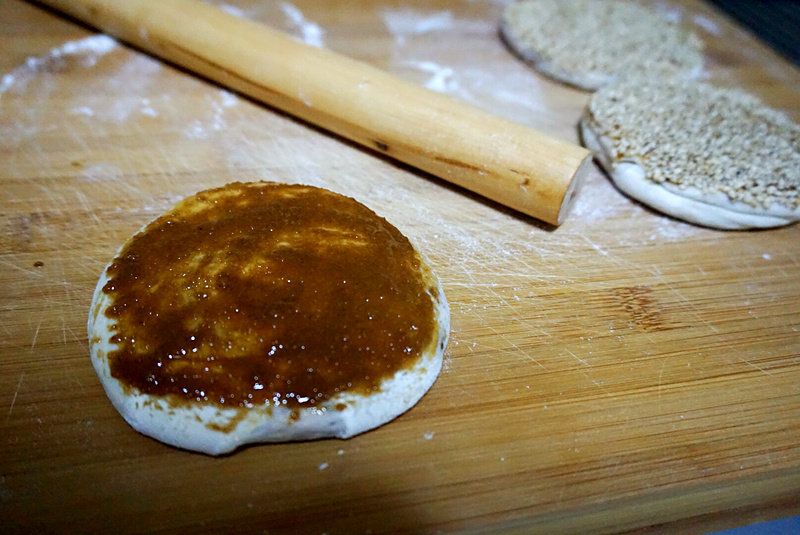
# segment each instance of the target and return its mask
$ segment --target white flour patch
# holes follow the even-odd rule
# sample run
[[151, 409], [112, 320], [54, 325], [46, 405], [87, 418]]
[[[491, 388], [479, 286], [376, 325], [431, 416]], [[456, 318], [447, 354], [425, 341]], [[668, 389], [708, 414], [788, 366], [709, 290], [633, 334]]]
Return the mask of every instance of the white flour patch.
[[190, 138], [195, 139], [203, 139], [209, 136], [209, 130], [205, 127], [203, 122], [199, 120], [194, 120], [184, 131], [184, 135]]
[[324, 32], [321, 27], [314, 23], [307, 20], [301, 11], [292, 4], [285, 2], [281, 4], [281, 10], [293, 26], [300, 32], [302, 41], [309, 45], [321, 48], [324, 47]]
[[629, 209], [630, 203], [606, 181], [597, 183], [593, 181], [586, 184], [579, 192], [568, 218], [578, 218], [585, 221], [594, 222], [600, 221], [618, 213], [623, 209]]
[[[144, 115], [153, 117], [158, 114], [149, 98], [142, 95], [151, 95], [151, 88], [164, 67], [160, 62], [148, 56], [135, 53], [125, 60], [116, 72], [109, 78], [98, 77], [93, 84], [88, 85], [86, 94], [76, 97], [94, 104], [95, 115], [100, 119], [107, 122], [116, 123], [123, 123], [133, 115]], [[115, 98], [107, 98], [110, 93]]]
[[[405, 60], [398, 63], [399, 68], [414, 69], [431, 75], [425, 80], [414, 80], [431, 90], [456, 97], [465, 102], [513, 120], [518, 120], [520, 109], [535, 111], [541, 109], [539, 88], [528, 84], [526, 79], [513, 79], [513, 75], [504, 75], [504, 84], [499, 86], [495, 77], [487, 76], [486, 69], [461, 69], [457, 70], [453, 67], [439, 64], [428, 60]], [[415, 76], [410, 73], [409, 78], [413, 80]]]
[[384, 26], [392, 36], [397, 45], [404, 45], [409, 37], [426, 34], [447, 31], [456, 31], [461, 34], [468, 33], [483, 33], [496, 31], [494, 21], [481, 19], [456, 19], [450, 11], [422, 12], [407, 8], [402, 9], [387, 9], [380, 12]]
[[445, 11], [433, 13], [421, 13], [411, 9], [403, 9], [399, 10], [384, 10], [381, 14], [384, 25], [398, 44], [404, 44], [407, 37], [445, 29], [451, 28], [453, 24], [453, 14], [449, 11]]
[[247, 18], [245, 12], [241, 9], [239, 7], [227, 4], [218, 4], [217, 7], [223, 11], [231, 15], [241, 18]]
[[[103, 34], [99, 34], [79, 40], [68, 42], [52, 51], [51, 54], [58, 54], [59, 52], [63, 54], [85, 54], [88, 59], [95, 58], [106, 54], [118, 46], [116, 41], [112, 38]], [[91, 63], [89, 66], [95, 63]]]
[[[590, 181], [582, 188], [570, 213], [567, 217], [568, 221], [576, 221], [576, 228], [585, 228], [609, 219], [632, 218], [645, 217], [642, 221], [652, 223], [641, 227], [641, 232], [633, 235], [619, 234], [626, 237], [624, 241], [620, 239], [614, 241], [616, 245], [631, 246], [655, 242], [671, 242], [684, 240], [702, 231], [699, 227], [687, 224], [659, 214], [654, 214], [652, 218], [646, 217], [644, 208], [637, 204], [633, 204], [608, 183]], [[589, 244], [602, 255], [607, 255], [608, 251], [599, 247], [593, 243]]]
[[681, 23], [684, 17], [683, 10], [679, 7], [667, 2], [655, 2], [652, 7], [655, 11], [665, 19], [675, 24]]
[[12, 74], [5, 74], [0, 81], [0, 95], [8, 90], [14, 84], [15, 80], [15, 76]]
[[715, 35], [719, 35], [721, 32], [721, 28], [716, 22], [709, 18], [699, 14], [695, 14], [692, 19], [695, 24], [703, 29], [709, 33]]
[[[451, 369], [452, 359], [450, 352], [449, 351], [445, 353], [443, 360], [442, 371], [441, 373], [449, 373]], [[457, 342], [454, 343], [457, 345]]]
[[655, 229], [656, 233], [650, 235], [650, 240], [665, 241], [682, 241], [703, 232], [703, 228], [680, 221], [658, 214], [659, 221]]
[[453, 94], [460, 91], [459, 84], [454, 75], [454, 70], [450, 67], [444, 67], [429, 61], [409, 61], [404, 64], [428, 73], [433, 74], [424, 84], [427, 88], [437, 92]]
[[218, 132], [226, 128], [227, 123], [224, 117], [225, 110], [234, 106], [238, 103], [238, 97], [234, 94], [227, 90], [223, 89], [218, 91], [217, 98], [206, 94], [205, 100], [209, 102], [210, 117], [207, 119], [198, 119], [192, 122], [184, 132], [187, 137], [195, 139], [204, 139], [210, 136], [213, 132]]
[[[51, 50], [46, 57], [45, 61], [49, 58], [57, 59], [66, 56], [80, 56], [82, 66], [87, 68], [95, 65], [99, 59], [108, 53], [117, 48], [117, 42], [107, 35], [99, 34], [81, 40], [71, 41]], [[30, 61], [36, 63], [37, 58], [30, 58]]]
[[220, 91], [220, 102], [221, 106], [226, 107], [224, 108], [232, 107], [238, 104], [238, 97], [233, 93], [224, 89]]
[[149, 99], [143, 99], [142, 106], [139, 111], [143, 115], [151, 117], [158, 117], [158, 112], [149, 105]]
[[94, 111], [90, 108], [86, 106], [77, 106], [70, 109], [70, 113], [74, 115], [81, 115], [90, 117], [94, 115]]
[[[63, 138], [86, 148], [85, 140], [73, 126], [75, 121], [104, 120], [113, 119], [112, 115], [128, 115], [131, 109], [140, 108], [140, 103], [131, 104], [122, 99], [108, 98], [109, 94], [114, 94], [122, 87], [135, 87], [141, 80], [142, 71], [136, 72], [140, 79], [129, 79], [122, 83], [118, 72], [103, 72], [103, 76], [83, 76], [91, 70], [106, 68], [110, 63], [101, 63], [102, 59], [113, 52], [122, 53], [122, 49], [114, 39], [102, 34], [98, 34], [80, 40], [70, 41], [52, 49], [43, 56], [27, 58], [22, 65], [3, 75], [0, 85], [0, 101], [7, 94], [25, 95], [25, 104], [12, 101], [3, 106], [3, 114], [14, 118], [14, 122], [0, 122], [0, 144], [11, 149], [14, 153], [14, 160], [21, 161], [31, 157], [31, 153], [15, 151], [20, 143], [33, 139], [42, 132], [59, 131], [64, 133]], [[64, 90], [61, 81], [63, 72], [83, 77], [77, 89]], [[59, 113], [53, 114], [46, 111], [52, 108], [54, 99]], [[130, 109], [120, 109], [130, 105]]]
[[83, 67], [93, 67], [101, 57], [118, 47], [117, 42], [112, 38], [102, 34], [98, 34], [93, 36], [79, 40], [67, 42], [60, 46], [52, 49], [44, 56], [27, 58], [24, 64], [10, 73], [4, 74], [0, 83], [0, 99], [6, 91], [22, 92], [34, 77], [41, 74], [56, 72], [65, 68], [67, 56], [76, 56]]
[[115, 164], [108, 162], [104, 162], [89, 166], [83, 170], [82, 175], [85, 182], [102, 182], [110, 180], [116, 180], [122, 178], [123, 174], [122, 170]]

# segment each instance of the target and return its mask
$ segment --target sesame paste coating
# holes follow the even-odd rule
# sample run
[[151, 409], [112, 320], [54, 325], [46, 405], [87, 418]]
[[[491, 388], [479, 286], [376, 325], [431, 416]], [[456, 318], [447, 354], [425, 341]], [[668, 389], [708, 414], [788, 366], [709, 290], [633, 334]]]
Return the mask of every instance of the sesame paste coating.
[[432, 278], [426, 277], [419, 254], [398, 230], [364, 206], [347, 197], [313, 187], [261, 183], [231, 185], [192, 196], [147, 226], [124, 247], [106, 271], [110, 279], [102, 291], [114, 301], [104, 314], [115, 323], [117, 349], [108, 355], [111, 376], [139, 392], [181, 400], [239, 407], [280, 403], [296, 407], [313, 406], [344, 391], [370, 394], [399, 370], [409, 369], [436, 344]]

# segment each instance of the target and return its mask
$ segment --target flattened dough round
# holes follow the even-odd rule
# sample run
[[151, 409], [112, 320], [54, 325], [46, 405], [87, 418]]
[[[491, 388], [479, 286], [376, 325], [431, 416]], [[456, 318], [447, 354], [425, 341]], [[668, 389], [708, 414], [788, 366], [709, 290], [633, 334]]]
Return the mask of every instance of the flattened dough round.
[[580, 122], [583, 144], [594, 152], [599, 162], [619, 188], [628, 195], [659, 211], [695, 224], [722, 229], [766, 228], [785, 225], [800, 219], [800, 127], [783, 115], [767, 107], [756, 98], [740, 91], [718, 88], [702, 82], [631, 79], [603, 89], [593, 95]]
[[588, 90], [595, 90], [625, 76], [641, 73], [666, 76], [692, 78], [702, 71], [702, 42], [689, 30], [639, 5], [626, 1], [574, 0], [520, 0], [505, 8], [500, 27], [501, 36], [513, 52], [544, 74], [557, 80]]
[[91, 361], [111, 402], [130, 425], [143, 434], [178, 447], [215, 455], [232, 451], [243, 444], [334, 437], [347, 438], [386, 423], [416, 404], [438, 377], [449, 332], [449, 310], [440, 282], [419, 253], [395, 227], [355, 200], [317, 187], [264, 183], [236, 183], [192, 195], [143, 228], [122, 247], [97, 282], [88, 322]]

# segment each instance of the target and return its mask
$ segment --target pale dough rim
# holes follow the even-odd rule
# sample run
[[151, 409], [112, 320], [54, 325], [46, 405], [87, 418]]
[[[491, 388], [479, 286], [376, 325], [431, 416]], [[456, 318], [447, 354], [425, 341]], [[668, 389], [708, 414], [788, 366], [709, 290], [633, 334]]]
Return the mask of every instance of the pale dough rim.
[[[547, 59], [533, 49], [522, 44], [504, 16], [499, 23], [499, 34], [508, 47], [524, 61], [530, 64], [542, 74], [556, 81], [564, 83], [585, 91], [596, 91], [621, 79], [619, 74], [588, 70], [582, 71], [572, 71], [560, 67], [557, 61]], [[698, 78], [703, 73], [703, 63], [701, 54], [701, 61], [691, 69], [684, 69], [675, 74], [677, 78], [690, 80]]]
[[506, 43], [520, 58], [533, 66], [537, 71], [554, 80], [565, 83], [586, 91], [595, 91], [616, 81], [619, 76], [596, 71], [573, 72], [559, 67], [557, 62], [546, 59], [540, 54], [533, 50], [522, 45], [516, 37], [508, 22], [504, 19], [500, 23], [500, 35]]
[[[435, 294], [428, 293], [433, 301], [436, 326], [436, 341], [433, 348], [423, 353], [417, 363], [410, 369], [400, 371], [382, 383], [379, 391], [367, 396], [344, 392], [330, 398], [316, 407], [293, 410], [283, 406], [222, 408], [216, 404], [188, 402], [173, 407], [166, 398], [134, 391], [129, 394], [119, 381], [111, 376], [107, 355], [117, 347], [109, 340], [115, 333], [105, 312], [113, 300], [102, 291], [109, 279], [106, 266], [99, 278], [93, 294], [87, 326], [91, 362], [110, 401], [127, 423], [140, 433], [175, 447], [215, 455], [229, 453], [246, 444], [270, 442], [282, 442], [330, 438], [346, 439], [388, 423], [414, 406], [428, 391], [440, 373], [450, 331], [450, 311], [441, 283], [416, 245], [411, 243], [421, 261], [420, 273]], [[131, 239], [147, 227], [149, 222], [115, 252], [115, 259]], [[208, 426], [216, 426], [230, 431], [216, 430]]]
[[617, 187], [631, 197], [663, 213], [697, 225], [726, 230], [740, 230], [754, 228], [772, 228], [788, 225], [800, 219], [800, 207], [794, 210], [779, 204], [773, 204], [768, 208], [758, 208], [745, 203], [731, 201], [722, 191], [712, 195], [705, 194], [696, 188], [683, 189], [667, 184], [659, 184], [648, 179], [645, 168], [640, 162], [628, 159], [618, 160], [613, 157], [612, 144], [610, 139], [598, 132], [591, 119], [587, 109], [580, 121], [580, 133], [584, 145], [595, 154], [598, 161]]

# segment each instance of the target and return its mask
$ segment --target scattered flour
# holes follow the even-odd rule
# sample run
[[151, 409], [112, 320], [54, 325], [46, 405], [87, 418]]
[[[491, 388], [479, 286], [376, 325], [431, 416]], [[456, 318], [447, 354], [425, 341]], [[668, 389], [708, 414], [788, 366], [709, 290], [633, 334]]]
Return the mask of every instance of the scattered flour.
[[147, 98], [142, 98], [141, 101], [142, 106], [139, 111], [143, 115], [149, 116], [150, 117], [154, 117], [158, 116], [158, 112], [150, 106], [150, 100]]
[[67, 42], [60, 46], [52, 49], [45, 55], [41, 57], [28, 57], [24, 64], [13, 71], [3, 76], [0, 82], [0, 99], [2, 94], [8, 91], [23, 92], [30, 81], [36, 76], [43, 73], [56, 71], [64, 67], [66, 55], [80, 58], [80, 64], [87, 68], [94, 66], [100, 58], [118, 47], [117, 42], [113, 39], [103, 34], [99, 34], [82, 39]]
[[404, 44], [407, 37], [451, 28], [453, 24], [453, 14], [449, 11], [444, 11], [432, 13], [421, 13], [412, 9], [407, 8], [396, 10], [384, 10], [381, 14], [385, 26], [398, 44]]
[[[140, 95], [145, 94], [154, 77], [162, 70], [162, 64], [156, 60], [141, 54], [131, 54], [130, 58], [122, 63], [115, 72], [103, 72], [103, 76], [88, 77], [82, 91], [78, 93], [66, 93], [60, 97], [66, 101], [66, 114], [88, 118], [94, 117], [102, 121], [120, 123], [128, 119], [134, 113], [155, 118], [158, 114], [149, 99]], [[0, 85], [0, 100], [5, 93], [23, 94], [35, 80], [35, 87], [30, 89], [39, 100], [45, 101], [58, 91], [57, 73], [69, 69], [86, 69], [99, 68], [99, 61], [111, 52], [123, 50], [113, 38], [99, 34], [81, 40], [71, 41], [52, 49], [42, 57], [28, 57], [24, 64], [2, 77]], [[23, 114], [34, 122], [38, 119], [38, 114], [32, 109]], [[109, 99], [108, 94], [115, 94], [117, 98]]]
[[[575, 283], [564, 278], [563, 265], [573, 261], [572, 251], [579, 248], [595, 250], [592, 262], [612, 265], [626, 260], [621, 248], [678, 241], [708, 231], [664, 217], [639, 217], [645, 209], [632, 204], [604, 180], [597, 179], [584, 187], [566, 224], [555, 232], [545, 232], [523, 218], [514, 218], [477, 198], [466, 214], [439, 207], [461, 204], [462, 194], [422, 178], [375, 172], [382, 163], [327, 136], [306, 136], [297, 125], [282, 126], [253, 112], [249, 104], [232, 92], [207, 84], [201, 106], [193, 107], [183, 101], [181, 89], [205, 83], [170, 74], [157, 60], [124, 49], [108, 36], [98, 35], [60, 45], [41, 58], [29, 58], [24, 64], [0, 78], [0, 119], [4, 114], [2, 95], [30, 90], [40, 94], [43, 109], [58, 102], [55, 97], [60, 87], [57, 72], [67, 64], [85, 69], [87, 90], [64, 101], [64, 117], [55, 125], [45, 123], [36, 109], [27, 110], [9, 131], [0, 120], [0, 149], [27, 167], [36, 159], [37, 135], [58, 129], [69, 133], [71, 143], [85, 143], [70, 131], [70, 124], [79, 123], [83, 131], [111, 138], [128, 135], [138, 122], [160, 117], [177, 127], [169, 152], [154, 141], [150, 171], [163, 189], [156, 198], [143, 199], [140, 209], [157, 212], [179, 200], [186, 189], [184, 181], [197, 166], [181, 163], [197, 150], [210, 150], [215, 172], [221, 170], [238, 179], [281, 179], [328, 187], [358, 198], [413, 237], [422, 251], [436, 261], [449, 297], [457, 297], [450, 305], [459, 315], [451, 343], [458, 354], [492, 350], [491, 344], [472, 340], [472, 324], [492, 328], [491, 318], [500, 308], [522, 328], [534, 332], [541, 327], [541, 316], [515, 316], [537, 287]], [[395, 38], [396, 66], [418, 70], [429, 89], [459, 97], [478, 106], [490, 98], [507, 104], [510, 110], [536, 111], [538, 95], [534, 86], [525, 85], [524, 74], [510, 74], [498, 85], [495, 72], [447, 64], [437, 58], [415, 59], [409, 42], [413, 36], [457, 29], [463, 23], [472, 31], [487, 31], [486, 22], [459, 21], [448, 11], [427, 13], [401, 9], [382, 11], [383, 23]], [[99, 161], [76, 172], [78, 183], [110, 182], [121, 191], [132, 187], [131, 199], [141, 195], [125, 161]], [[289, 3], [278, 7], [304, 42], [314, 46], [324, 46], [324, 31]], [[622, 224], [625, 213], [646, 226], [638, 236], [617, 232], [603, 222], [611, 218]], [[630, 266], [657, 281], [660, 277], [650, 266]], [[121, 62], [99, 61], [114, 51], [127, 54]], [[35, 150], [14, 151], [14, 142], [23, 138]], [[455, 367], [451, 350], [444, 357], [443, 372]], [[237, 7], [220, 6], [236, 16], [250, 16]], [[421, 438], [433, 441], [435, 432], [426, 430]], [[327, 461], [316, 465], [320, 472], [330, 468]], [[97, 189], [98, 184], [84, 184], [83, 190]], [[262, 126], [276, 126], [284, 131], [269, 131]], [[119, 65], [110, 73], [107, 64]], [[15, 169], [11, 159], [6, 169]], [[112, 92], [120, 98], [107, 99]]]
[[425, 72], [432, 74], [431, 78], [423, 84], [426, 88], [442, 93], [448, 93], [452, 94], [460, 92], [460, 87], [458, 82], [454, 76], [454, 70], [450, 67], [444, 67], [430, 61], [408, 61], [404, 64], [413, 67]]
[[[613, 233], [593, 235], [593, 242], [584, 239], [586, 225], [638, 209], [603, 181], [586, 185], [594, 194], [580, 196], [570, 219], [577, 222], [554, 233], [543, 233], [525, 223], [512, 221], [493, 206], [476, 201], [467, 226], [459, 215], [437, 208], [461, 198], [462, 193], [433, 185], [428, 181], [399, 178], [379, 183], [373, 182], [375, 167], [385, 164], [345, 148], [337, 140], [322, 136], [312, 139], [294, 134], [299, 127], [288, 121], [281, 132], [263, 128], [276, 122], [252, 113], [235, 93], [208, 85], [200, 106], [184, 105], [181, 91], [205, 82], [176, 74], [148, 56], [127, 50], [103, 34], [59, 46], [40, 58], [29, 58], [23, 65], [0, 78], [0, 94], [24, 91], [31, 82], [42, 95], [42, 108], [49, 106], [61, 83], [54, 73], [67, 64], [86, 69], [86, 90], [67, 99], [64, 116], [56, 125], [44, 124], [34, 108], [9, 132], [32, 139], [47, 129], [69, 130], [76, 120], [99, 137], [112, 138], [136, 127], [136, 121], [148, 121], [158, 117], [177, 126], [176, 150], [154, 146], [149, 157], [158, 162], [153, 168], [166, 176], [194, 167], [184, 160], [195, 150], [212, 150], [214, 164], [238, 179], [282, 179], [326, 187], [357, 197], [414, 238], [424, 252], [434, 258], [443, 243], [449, 244], [446, 255], [439, 260], [450, 269], [450, 284], [469, 285], [477, 292], [498, 298], [500, 289], [487, 284], [512, 279], [518, 284], [557, 279], [557, 260], [573, 247], [594, 247], [606, 261], [612, 262], [620, 239]], [[525, 80], [513, 78], [506, 84], [499, 84], [483, 70], [445, 65], [432, 59], [414, 60], [410, 49], [399, 47], [398, 66], [414, 69], [428, 77], [423, 83], [430, 89], [477, 103], [487, 95], [507, 102], [515, 111], [536, 101], [536, 95], [519, 90]], [[381, 11], [384, 24], [401, 46], [407, 37], [449, 30], [488, 32], [487, 21], [457, 20], [450, 11], [423, 12], [405, 8]], [[322, 47], [324, 32], [318, 25], [308, 21], [300, 10], [286, 2], [276, 6], [305, 42]], [[646, 244], [656, 240], [680, 240], [697, 229], [665, 218], [645, 229], [639, 241]], [[127, 162], [93, 162], [81, 172], [84, 182], [123, 178]], [[177, 201], [181, 187], [167, 187], [158, 202]], [[102, 57], [116, 50], [127, 55], [120, 61], [99, 63]], [[263, 16], [222, 4], [222, 8], [237, 16]], [[505, 296], [505, 305], [517, 306], [522, 301], [517, 294]], [[15, 145], [2, 129], [0, 145]], [[485, 273], [485, 265], [501, 265], [496, 273]], [[34, 153], [15, 154], [14, 158], [34, 158]], [[75, 144], [86, 143], [78, 134], [72, 136]], [[498, 232], [500, 225], [511, 225], [509, 232]], [[478, 278], [487, 285], [483, 287], [474, 286]], [[438, 200], [428, 199], [432, 191]]]
[[422, 12], [408, 7], [400, 9], [385, 9], [380, 13], [385, 27], [393, 37], [397, 45], [405, 45], [409, 37], [443, 31], [454, 30], [461, 34], [468, 33], [480, 33], [493, 32], [497, 29], [495, 21], [484, 19], [459, 19], [454, 17], [451, 11]]
[[502, 74], [505, 83], [498, 85], [495, 75], [487, 75], [486, 69], [460, 66], [457, 70], [454, 66], [442, 65], [430, 60], [405, 59], [395, 63], [399, 68], [415, 70], [430, 75], [427, 79], [417, 80], [413, 72], [406, 76], [431, 90], [458, 98], [465, 102], [512, 120], [519, 120], [520, 112], [542, 115], [541, 92], [540, 87], [529, 85], [530, 73], [520, 76], [519, 71]]
[[233, 107], [238, 104], [238, 98], [236, 94], [224, 89], [222, 89], [219, 94], [220, 98], [220, 105], [225, 108]]
[[[163, 69], [163, 64], [154, 58], [138, 53], [132, 53], [122, 63], [117, 72], [109, 73], [110, 77], [100, 77], [87, 87], [92, 90], [78, 97], [94, 103], [96, 115], [102, 120], [110, 122], [122, 123], [132, 116], [145, 115], [152, 117], [158, 114], [153, 106], [151, 95], [155, 96], [152, 87]], [[114, 94], [115, 98], [111, 99], [107, 98], [107, 94]]]
[[715, 35], [719, 35], [721, 32], [721, 28], [716, 22], [709, 18], [699, 14], [692, 16], [692, 21], [699, 27], [703, 29], [709, 33]]
[[314, 23], [307, 20], [301, 11], [295, 6], [289, 3], [285, 2], [281, 4], [281, 10], [288, 19], [300, 33], [303, 42], [309, 45], [321, 48], [324, 47], [324, 32], [321, 27]]
[[101, 163], [93, 164], [82, 170], [82, 176], [85, 182], [102, 182], [110, 180], [114, 180], [122, 178], [123, 172], [119, 166], [109, 162], [103, 162]]
[[379, 11], [384, 26], [393, 39], [395, 45], [392, 50], [391, 68], [402, 76], [437, 92], [449, 95], [498, 115], [518, 121], [522, 110], [542, 117], [541, 89], [530, 82], [534, 79], [527, 70], [503, 69], [502, 62], [476, 67], [467, 54], [455, 60], [451, 49], [445, 46], [425, 47], [424, 54], [419, 52], [420, 44], [419, 36], [441, 37], [441, 42], [446, 42], [448, 34], [473, 35], [482, 39], [497, 34], [496, 22], [490, 18], [473, 19], [456, 17], [451, 11], [426, 11], [406, 7]]
[[682, 8], [673, 4], [673, 3], [661, 1], [658, 1], [653, 4], [652, 8], [668, 21], [675, 23], [680, 23], [684, 18], [684, 13]]
[[[527, 271], [530, 277], [543, 276], [544, 271], [518, 262], [533, 254], [547, 256], [574, 242], [581, 246], [587, 245], [579, 236], [560, 233], [542, 241], [539, 233], [521, 241], [497, 236], [498, 214], [489, 207], [476, 205], [478, 210], [488, 215], [483, 224], [467, 232], [462, 223], [434, 208], [434, 203], [420, 201], [420, 191], [430, 186], [424, 181], [399, 181], [388, 187], [370, 183], [367, 168], [362, 178], [341, 150], [318, 150], [329, 145], [339, 146], [334, 140], [308, 140], [280, 135], [268, 136], [251, 117], [246, 121], [239, 120], [245, 112], [229, 115], [242, 101], [234, 92], [209, 86], [201, 106], [190, 109], [181, 105], [181, 88], [202, 82], [178, 77], [165, 87], [164, 76], [173, 76], [158, 61], [139, 53], [124, 51], [127, 56], [122, 61], [99, 64], [99, 59], [115, 50], [124, 50], [112, 39], [102, 34], [67, 43], [40, 58], [30, 58], [20, 67], [2, 77], [1, 93], [22, 91], [38, 76], [35, 91], [42, 91], [43, 107], [58, 88], [58, 81], [53, 74], [68, 61], [87, 70], [86, 83], [87, 91], [74, 95], [65, 108], [65, 114], [59, 125], [43, 125], [33, 109], [26, 125], [17, 123], [11, 134], [30, 138], [46, 128], [63, 128], [71, 120], [107, 124], [106, 133], [113, 136], [119, 128], [130, 128], [130, 120], [150, 119], [161, 116], [180, 125], [188, 143], [203, 142], [214, 148], [221, 165], [230, 169], [233, 175], [239, 176], [237, 169], [261, 170], [253, 179], [286, 167], [296, 180], [320, 186], [337, 187], [329, 182], [338, 169], [348, 169], [339, 191], [353, 194], [349, 180], [359, 183], [359, 198], [380, 213], [391, 213], [396, 206], [406, 206], [404, 213], [391, 218], [417, 239], [423, 250], [434, 251], [442, 241], [453, 245], [447, 261], [456, 264], [461, 263], [465, 271], [486, 262], [489, 258], [509, 263], [509, 270]], [[434, 62], [406, 59], [404, 65], [430, 75], [425, 85], [430, 89], [470, 99], [479, 83], [488, 83], [480, 71], [457, 70]], [[571, 217], [593, 223], [633, 207], [612, 188], [601, 183], [592, 185], [596, 194], [580, 196]], [[415, 34], [445, 29], [457, 23], [449, 12], [425, 14], [403, 10], [383, 13], [396, 34]], [[664, 218], [656, 230], [643, 236], [642, 241], [647, 242], [649, 238], [678, 240], [693, 228]], [[88, 181], [122, 177], [122, 169], [109, 162], [97, 162], [83, 171], [83, 178]], [[301, 14], [289, 4], [283, 4], [282, 10], [297, 26], [306, 26], [308, 35], [318, 35]], [[164, 165], [164, 172], [181, 167], [180, 153], [176, 151]], [[595, 244], [607, 253], [615, 242]], [[112, 92], [119, 96], [109, 100], [106, 95]], [[269, 146], [259, 143], [269, 136]], [[3, 143], [15, 144], [7, 136]], [[509, 89], [515, 99], [522, 97]], [[299, 154], [303, 155], [301, 164], [296, 160]], [[444, 192], [445, 196], [458, 193]]]
[[86, 106], [76, 106], [71, 109], [69, 113], [76, 115], [82, 115], [90, 117], [94, 115], [94, 110]]
[[227, 124], [225, 117], [225, 109], [235, 106], [238, 102], [238, 97], [233, 93], [225, 89], [221, 89], [216, 96], [210, 95], [206, 95], [205, 99], [208, 103], [207, 109], [209, 113], [207, 118], [197, 119], [192, 122], [184, 132], [187, 137], [195, 139], [204, 139], [210, 136], [214, 132], [219, 132], [226, 128]]
[[240, 8], [236, 6], [228, 4], [218, 4], [217, 6], [223, 11], [231, 15], [241, 18], [247, 18], [246, 13]]
[[267, 3], [259, 3], [248, 9], [222, 2], [214, 2], [217, 7], [227, 13], [236, 17], [261, 21], [271, 25], [277, 24], [275, 17], [277, 13], [272, 12], [273, 8], [278, 9], [288, 23], [284, 25], [284, 29], [306, 44], [320, 48], [324, 47], [324, 30], [317, 24], [306, 19], [302, 11], [290, 2], [283, 2], [279, 4]]
[[5, 92], [14, 84], [15, 80], [15, 75], [11, 74], [5, 74], [0, 81], [0, 95]]
[[[50, 53], [55, 55], [62, 54], [84, 54], [88, 53], [87, 58], [98, 57], [104, 55], [117, 47], [117, 42], [112, 38], [103, 34], [100, 34], [83, 39], [69, 42], [55, 49]], [[95, 63], [91, 62], [84, 66], [90, 66]]]

